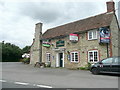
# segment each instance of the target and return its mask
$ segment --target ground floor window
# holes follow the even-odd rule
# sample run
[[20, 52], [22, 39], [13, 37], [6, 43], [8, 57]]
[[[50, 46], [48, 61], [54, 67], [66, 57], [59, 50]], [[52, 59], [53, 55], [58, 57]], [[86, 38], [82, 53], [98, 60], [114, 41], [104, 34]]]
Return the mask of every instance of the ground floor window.
[[78, 58], [79, 60], [78, 56], [78, 52], [71, 52], [70, 56], [71, 58], [71, 62], [78, 62], [79, 61]]
[[49, 62], [50, 62], [50, 53], [46, 53], [46, 61]]
[[88, 51], [88, 62], [97, 62], [98, 60], [98, 50], [90, 50], [92, 51]]

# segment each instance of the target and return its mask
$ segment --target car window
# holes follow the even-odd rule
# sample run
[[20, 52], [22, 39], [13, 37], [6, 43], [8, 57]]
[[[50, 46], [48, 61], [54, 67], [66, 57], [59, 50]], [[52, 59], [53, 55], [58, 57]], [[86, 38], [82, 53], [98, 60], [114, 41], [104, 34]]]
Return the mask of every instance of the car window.
[[104, 64], [111, 64], [113, 62], [112, 58], [108, 58], [104, 60], [101, 62]]
[[118, 64], [119, 62], [120, 64], [120, 58], [114, 58], [114, 63]]

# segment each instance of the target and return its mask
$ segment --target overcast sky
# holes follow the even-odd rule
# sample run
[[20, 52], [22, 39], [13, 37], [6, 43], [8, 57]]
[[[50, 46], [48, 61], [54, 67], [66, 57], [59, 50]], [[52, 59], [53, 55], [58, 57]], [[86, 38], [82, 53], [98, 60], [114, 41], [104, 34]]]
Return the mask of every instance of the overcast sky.
[[[87, 0], [83, 2], [83, 0], [76, 0], [72, 1], [68, 0], [38, 0], [22, 0], [0, 0], [0, 41], [3, 41], [12, 43], [22, 48], [26, 46], [27, 45], [31, 45], [34, 37], [35, 29], [35, 24], [39, 22], [42, 22], [43, 24], [43, 33], [48, 29], [71, 22], [82, 19], [92, 16], [102, 13], [106, 12], [106, 1], [109, 1], [107, 0], [89, 0], [89, 3], [88, 0]], [[120, 0], [114, 0], [116, 3], [116, 10], [118, 7], [118, 1]]]

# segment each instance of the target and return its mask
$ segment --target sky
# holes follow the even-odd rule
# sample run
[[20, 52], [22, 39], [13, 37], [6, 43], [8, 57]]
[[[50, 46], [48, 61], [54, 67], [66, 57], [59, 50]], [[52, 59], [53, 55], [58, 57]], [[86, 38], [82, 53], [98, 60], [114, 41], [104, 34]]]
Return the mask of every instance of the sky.
[[[44, 33], [47, 29], [62, 25], [68, 23], [86, 18], [92, 16], [103, 13], [107, 11], [106, 6], [106, 1], [110, 1], [108, 0], [89, 0], [89, 3], [88, 0], [0, 0], [0, 42], [3, 41], [11, 43], [16, 45], [22, 48], [26, 46], [30, 46], [32, 44], [34, 36], [35, 30], [35, 24], [40, 22], [43, 23], [42, 32]], [[115, 6], [117, 12], [118, 10], [118, 1], [120, 0], [114, 0], [115, 2]]]

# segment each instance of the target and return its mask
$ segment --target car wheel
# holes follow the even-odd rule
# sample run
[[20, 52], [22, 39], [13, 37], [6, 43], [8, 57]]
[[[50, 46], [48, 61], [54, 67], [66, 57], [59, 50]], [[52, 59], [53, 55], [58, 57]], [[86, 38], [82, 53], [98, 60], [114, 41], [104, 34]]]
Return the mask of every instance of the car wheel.
[[91, 70], [92, 74], [96, 75], [99, 74], [99, 70], [96, 68], [94, 68]]

